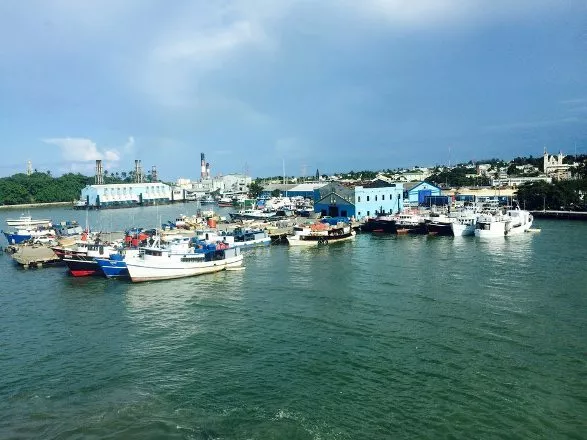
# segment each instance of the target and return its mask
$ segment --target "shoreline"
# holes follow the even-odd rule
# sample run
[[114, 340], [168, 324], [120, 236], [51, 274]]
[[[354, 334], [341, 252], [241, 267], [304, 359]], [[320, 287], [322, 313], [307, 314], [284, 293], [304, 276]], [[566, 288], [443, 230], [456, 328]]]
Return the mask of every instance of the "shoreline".
[[72, 205], [72, 202], [50, 202], [48, 203], [32, 203], [28, 204], [8, 205], [0, 205], [0, 210], [8, 210], [12, 209], [16, 210], [24, 208], [37, 208], [55, 206], [63, 206]]

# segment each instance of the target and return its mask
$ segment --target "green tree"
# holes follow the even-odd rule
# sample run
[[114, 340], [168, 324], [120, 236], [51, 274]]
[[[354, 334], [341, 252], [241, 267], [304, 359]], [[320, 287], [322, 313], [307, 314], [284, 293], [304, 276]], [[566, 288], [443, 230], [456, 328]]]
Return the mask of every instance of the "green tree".
[[255, 180], [251, 184], [249, 188], [249, 193], [252, 198], [257, 198], [262, 193], [263, 189], [263, 188], [259, 183], [259, 182]]

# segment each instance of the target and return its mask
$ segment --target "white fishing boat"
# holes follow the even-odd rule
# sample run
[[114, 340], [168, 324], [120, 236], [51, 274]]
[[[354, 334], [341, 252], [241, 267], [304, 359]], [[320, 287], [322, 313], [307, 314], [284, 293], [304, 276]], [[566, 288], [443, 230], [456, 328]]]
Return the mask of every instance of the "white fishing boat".
[[240, 210], [229, 214], [232, 220], [269, 220], [273, 219], [276, 215], [276, 211], [268, 211], [256, 209], [248, 209], [244, 210]]
[[474, 233], [476, 237], [485, 238], [501, 237], [523, 233], [531, 228], [533, 221], [533, 217], [530, 212], [518, 209], [510, 209], [503, 212], [481, 214], [477, 219]]
[[194, 243], [191, 239], [182, 238], [164, 247], [157, 244], [147, 247], [140, 248], [138, 257], [127, 259], [126, 264], [132, 282], [138, 282], [180, 278], [215, 272], [242, 265], [243, 258], [238, 247], [231, 248], [223, 244], [218, 245], [199, 242]]
[[325, 245], [354, 239], [356, 234], [348, 224], [339, 224], [332, 226], [322, 223], [309, 226], [294, 226], [293, 235], [288, 235], [287, 239], [290, 246], [314, 246]]
[[7, 219], [6, 222], [8, 226], [29, 228], [39, 226], [51, 226], [51, 220], [47, 219], [34, 219], [30, 216], [23, 215], [17, 219]]
[[453, 236], [471, 236], [475, 235], [475, 227], [477, 219], [477, 215], [466, 217], [461, 217], [455, 218], [451, 224], [452, 232]]
[[266, 231], [258, 229], [240, 228], [235, 228], [232, 232], [209, 230], [195, 232], [198, 239], [208, 241], [214, 243], [220, 242], [226, 244], [230, 247], [250, 248], [254, 247], [267, 246], [271, 244], [271, 238]]

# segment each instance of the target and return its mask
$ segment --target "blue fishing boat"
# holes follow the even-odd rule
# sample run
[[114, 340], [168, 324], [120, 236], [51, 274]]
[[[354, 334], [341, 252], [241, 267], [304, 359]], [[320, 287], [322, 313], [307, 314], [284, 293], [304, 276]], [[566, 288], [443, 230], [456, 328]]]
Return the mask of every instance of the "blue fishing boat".
[[96, 261], [100, 269], [106, 278], [130, 278], [125, 259], [134, 257], [139, 254], [137, 249], [127, 249], [116, 253], [110, 254], [108, 258], [96, 258]]
[[21, 233], [21, 231], [16, 231], [12, 233], [11, 233], [3, 231], [2, 232], [5, 236], [9, 244], [20, 244], [31, 239], [32, 235], [29, 233]]

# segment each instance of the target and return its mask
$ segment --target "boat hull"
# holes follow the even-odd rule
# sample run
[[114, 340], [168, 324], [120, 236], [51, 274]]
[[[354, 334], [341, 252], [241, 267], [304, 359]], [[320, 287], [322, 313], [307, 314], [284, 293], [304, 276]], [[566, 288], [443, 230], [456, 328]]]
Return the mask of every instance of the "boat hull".
[[361, 226], [361, 231], [366, 232], [376, 232], [389, 233], [393, 234], [397, 233], [397, 228], [395, 220], [386, 220], [370, 219]]
[[137, 282], [156, 281], [160, 280], [182, 278], [217, 272], [230, 268], [241, 266], [243, 261], [243, 255], [238, 255], [220, 260], [205, 261], [194, 263], [181, 263], [177, 261], [151, 261], [136, 260], [132, 262], [127, 262], [127, 268], [132, 282]]
[[74, 258], [64, 258], [63, 260], [67, 266], [69, 271], [72, 276], [77, 277], [96, 276], [102, 274], [100, 268], [94, 258], [86, 257], [78, 258], [72, 257]]
[[31, 239], [33, 235], [10, 234], [12, 233], [3, 232], [9, 244], [19, 244]]
[[353, 233], [337, 237], [315, 237], [309, 238], [306, 236], [291, 236], [287, 237], [288, 243], [291, 246], [307, 247], [327, 245], [345, 241], [353, 240], [355, 236], [354, 231]]
[[125, 261], [112, 260], [108, 259], [95, 259], [98, 265], [103, 274], [107, 278], [129, 278], [129, 274], [126, 263]]
[[440, 236], [453, 236], [452, 223], [442, 223], [430, 222], [427, 226], [427, 231], [429, 235]]
[[475, 225], [474, 223], [468, 224], [467, 225], [458, 223], [454, 223], [451, 225], [452, 231], [452, 233], [455, 237], [460, 236], [474, 236], [475, 234]]

